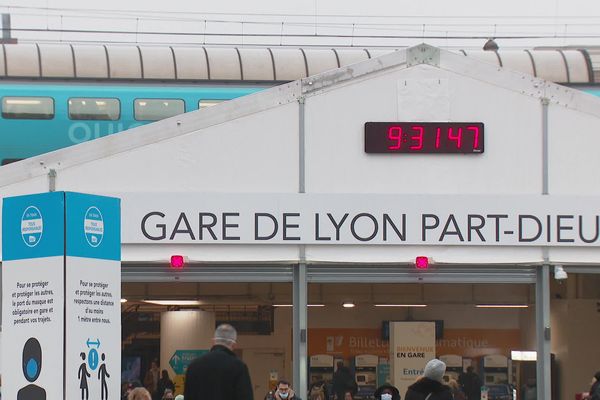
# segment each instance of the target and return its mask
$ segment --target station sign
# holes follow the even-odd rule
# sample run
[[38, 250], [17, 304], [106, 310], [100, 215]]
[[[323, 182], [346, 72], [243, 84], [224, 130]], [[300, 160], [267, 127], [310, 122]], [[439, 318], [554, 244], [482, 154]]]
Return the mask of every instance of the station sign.
[[169, 364], [173, 370], [177, 375], [183, 375], [187, 372], [187, 367], [197, 358], [209, 352], [209, 350], [176, 350], [170, 359]]
[[138, 193], [123, 195], [123, 243], [170, 244], [176, 243], [219, 244], [290, 244], [417, 245], [524, 246], [600, 246], [600, 197], [543, 195], [461, 195], [345, 194], [314, 194], [190, 193], [183, 194]]

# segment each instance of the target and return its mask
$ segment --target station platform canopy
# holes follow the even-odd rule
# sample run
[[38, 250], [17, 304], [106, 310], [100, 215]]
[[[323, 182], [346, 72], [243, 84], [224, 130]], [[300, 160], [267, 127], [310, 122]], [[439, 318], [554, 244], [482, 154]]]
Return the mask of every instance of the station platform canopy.
[[[217, 105], [11, 164], [0, 168], [0, 196], [5, 197], [60, 189], [122, 197], [122, 253], [124, 263], [166, 262], [172, 254], [184, 254], [191, 263], [323, 263], [412, 264], [417, 256], [426, 256], [439, 265], [504, 264], [535, 265], [542, 263], [588, 265], [600, 262], [598, 230], [600, 207], [600, 99], [582, 92], [423, 44], [298, 80]], [[441, 142], [457, 147], [449, 152], [438, 151]]]
[[[296, 80], [386, 54], [395, 50], [391, 48], [322, 48], [240, 47], [141, 45], [50, 43], [20, 43], [0, 45], [0, 80], [28, 79], [51, 80], [160, 82], [184, 84], [191, 82], [259, 82], [269, 84]], [[598, 48], [584, 48], [500, 49], [492, 50], [452, 49], [455, 53], [490, 63], [497, 66], [525, 73], [557, 83], [575, 85], [594, 84], [600, 75], [600, 61]]]

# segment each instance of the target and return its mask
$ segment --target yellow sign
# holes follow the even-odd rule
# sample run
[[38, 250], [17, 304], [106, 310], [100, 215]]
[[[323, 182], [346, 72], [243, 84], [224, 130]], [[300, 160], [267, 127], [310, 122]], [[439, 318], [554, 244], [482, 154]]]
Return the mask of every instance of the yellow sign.
[[184, 393], [185, 379], [185, 375], [176, 375], [173, 380], [175, 387], [175, 395]]

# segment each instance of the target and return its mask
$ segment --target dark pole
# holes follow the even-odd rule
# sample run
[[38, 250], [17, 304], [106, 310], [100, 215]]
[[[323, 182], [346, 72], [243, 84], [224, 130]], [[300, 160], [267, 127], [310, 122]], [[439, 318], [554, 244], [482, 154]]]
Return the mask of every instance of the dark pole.
[[11, 15], [8, 13], [3, 13], [2, 16], [2, 36], [0, 40], [0, 43], [16, 43], [17, 41], [18, 40], [12, 38], [11, 35]]

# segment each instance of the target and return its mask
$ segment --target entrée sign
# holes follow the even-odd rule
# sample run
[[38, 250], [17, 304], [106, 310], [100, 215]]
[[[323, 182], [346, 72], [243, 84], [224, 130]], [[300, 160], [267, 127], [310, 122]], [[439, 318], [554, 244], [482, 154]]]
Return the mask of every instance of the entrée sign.
[[545, 196], [527, 196], [375, 195], [351, 194], [186, 194], [181, 196], [156, 194], [123, 194], [123, 243], [292, 244], [389, 244], [543, 246], [600, 246], [600, 197]]

